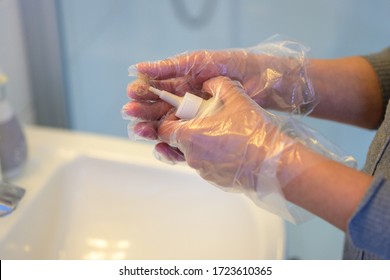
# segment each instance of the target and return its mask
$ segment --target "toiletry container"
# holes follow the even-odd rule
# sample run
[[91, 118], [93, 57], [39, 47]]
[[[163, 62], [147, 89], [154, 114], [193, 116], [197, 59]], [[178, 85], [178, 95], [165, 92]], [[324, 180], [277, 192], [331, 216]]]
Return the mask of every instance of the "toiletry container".
[[10, 179], [18, 174], [22, 169], [27, 158], [27, 149], [26, 140], [20, 124], [10, 105], [6, 99], [6, 91], [7, 77], [0, 72], [0, 164], [1, 170], [0, 175], [0, 179]]

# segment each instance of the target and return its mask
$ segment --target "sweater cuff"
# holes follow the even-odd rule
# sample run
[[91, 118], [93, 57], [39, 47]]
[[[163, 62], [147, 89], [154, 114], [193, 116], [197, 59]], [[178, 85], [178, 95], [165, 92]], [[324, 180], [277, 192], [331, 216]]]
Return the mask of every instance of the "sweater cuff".
[[375, 177], [373, 182], [355, 213], [351, 218], [348, 225], [348, 233], [355, 246], [361, 249], [378, 255], [386, 259], [390, 259], [390, 182], [382, 177]]
[[371, 64], [377, 75], [380, 83], [383, 100], [384, 112], [386, 111], [386, 107], [390, 97], [390, 47], [380, 52], [368, 55], [363, 57]]

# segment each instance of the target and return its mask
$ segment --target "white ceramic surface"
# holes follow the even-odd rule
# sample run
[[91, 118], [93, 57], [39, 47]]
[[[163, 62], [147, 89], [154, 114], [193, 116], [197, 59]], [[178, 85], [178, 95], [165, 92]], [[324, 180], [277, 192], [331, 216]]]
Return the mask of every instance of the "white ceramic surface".
[[258, 208], [249, 200], [240, 194], [226, 193], [204, 181], [189, 168], [183, 165], [171, 166], [157, 161], [152, 154], [152, 145], [120, 139], [38, 127], [26, 128], [30, 151], [30, 157], [24, 172], [12, 182], [26, 188], [27, 193], [14, 213], [0, 220], [0, 259], [280, 259], [284, 257], [285, 240], [284, 225], [281, 219]]

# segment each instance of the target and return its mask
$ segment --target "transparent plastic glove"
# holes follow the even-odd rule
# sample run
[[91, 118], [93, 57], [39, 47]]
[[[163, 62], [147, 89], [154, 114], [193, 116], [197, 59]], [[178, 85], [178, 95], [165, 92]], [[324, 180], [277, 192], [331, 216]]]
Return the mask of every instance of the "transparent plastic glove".
[[124, 118], [131, 119], [144, 120], [139, 124], [131, 124], [141, 137], [155, 139], [157, 127], [155, 121], [166, 115], [171, 106], [160, 100], [153, 94], [148, 91], [149, 85], [181, 96], [187, 91], [206, 98], [210, 97], [201, 90], [204, 82], [211, 78], [218, 76], [226, 76], [241, 83], [245, 92], [258, 104], [264, 108], [285, 111], [296, 114], [308, 114], [318, 102], [306, 73], [306, 48], [299, 43], [278, 38], [273, 38], [254, 47], [243, 49], [236, 49], [216, 51], [197, 51], [178, 55], [169, 59], [153, 62], [144, 62], [131, 66], [129, 70], [131, 76], [137, 76], [138, 80], [128, 85], [128, 96], [134, 99], [123, 107], [122, 112]]
[[172, 115], [167, 116], [159, 126], [158, 135], [161, 140], [178, 149], [183, 155], [189, 166], [195, 169], [206, 180], [226, 190], [244, 193], [252, 199], [256, 204], [293, 222], [301, 221], [303, 210], [291, 207], [283, 198], [282, 189], [292, 178], [283, 175], [283, 164], [290, 163], [299, 158], [296, 147], [299, 143], [283, 133], [280, 129], [280, 121], [276, 116], [268, 113], [247, 96], [241, 84], [226, 77], [218, 77], [205, 82], [203, 90], [211, 94], [215, 103], [222, 104], [222, 106], [212, 106], [194, 119], [186, 121], [179, 120]]

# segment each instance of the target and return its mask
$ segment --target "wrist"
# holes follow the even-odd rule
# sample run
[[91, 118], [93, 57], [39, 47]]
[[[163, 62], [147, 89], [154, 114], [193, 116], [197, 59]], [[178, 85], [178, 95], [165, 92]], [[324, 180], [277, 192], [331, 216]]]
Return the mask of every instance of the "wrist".
[[302, 146], [296, 146], [296, 154], [299, 155], [295, 160], [284, 160], [281, 175], [286, 177], [280, 179], [285, 183], [282, 189], [285, 198], [292, 203], [297, 205], [322, 218], [342, 230], [346, 230], [348, 221], [355, 211], [371, 183], [372, 177], [359, 171], [327, 158]]

